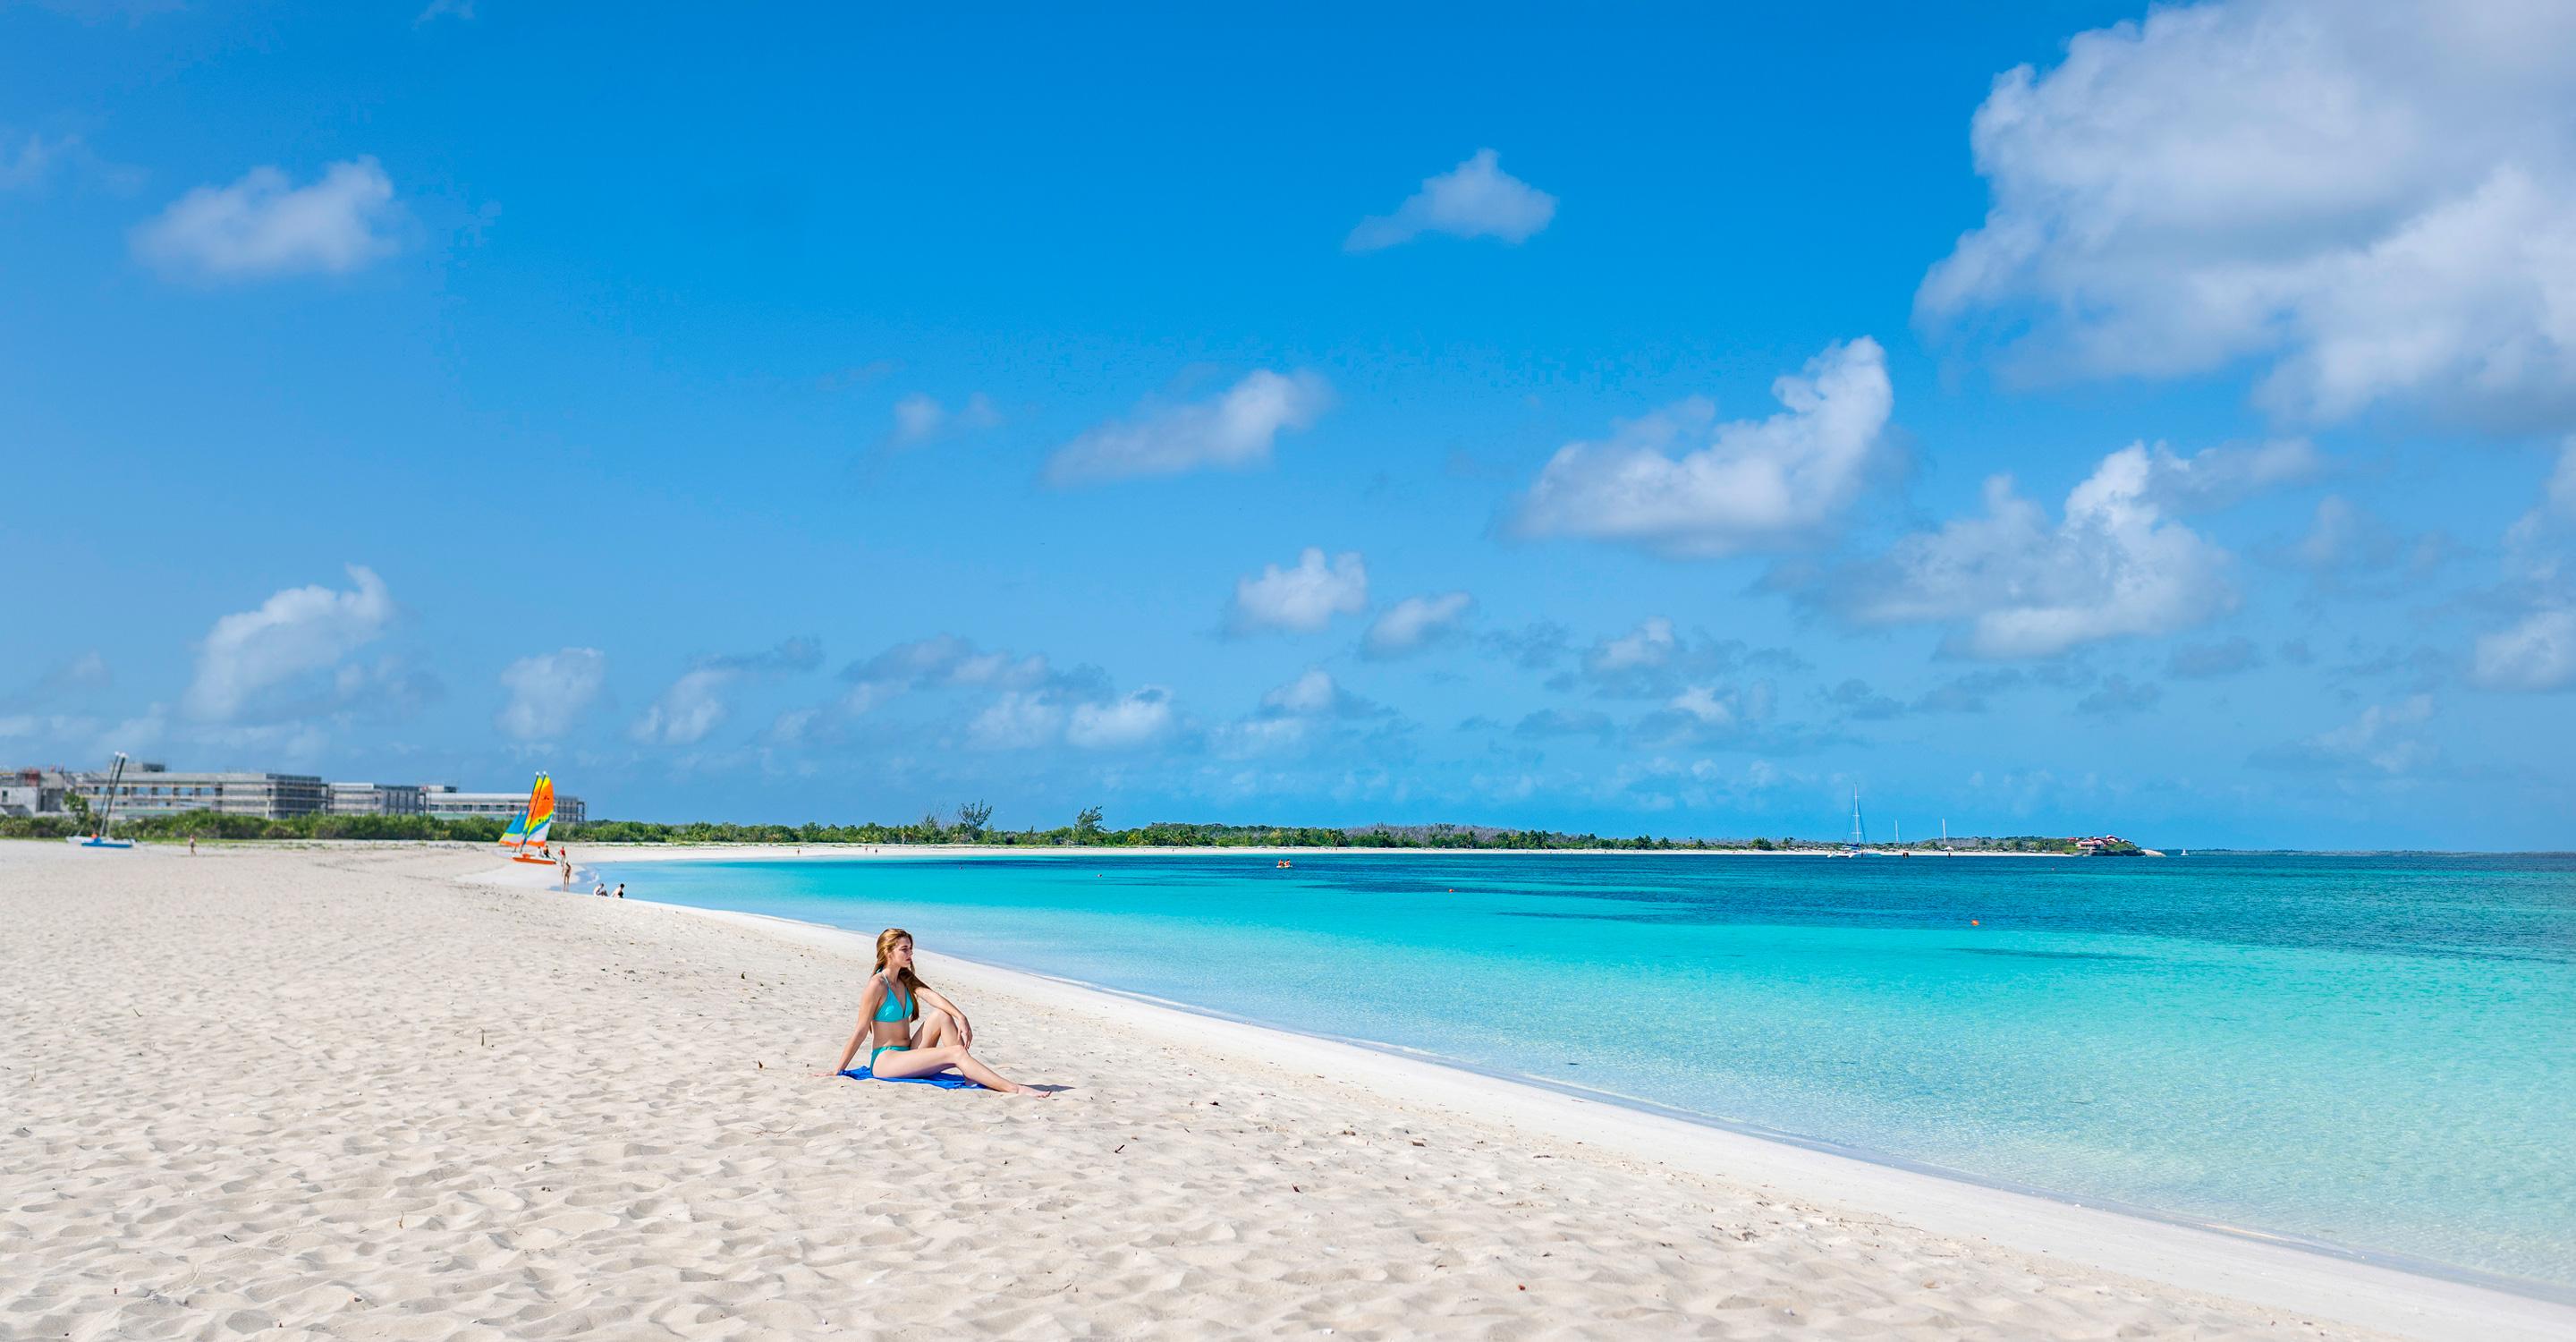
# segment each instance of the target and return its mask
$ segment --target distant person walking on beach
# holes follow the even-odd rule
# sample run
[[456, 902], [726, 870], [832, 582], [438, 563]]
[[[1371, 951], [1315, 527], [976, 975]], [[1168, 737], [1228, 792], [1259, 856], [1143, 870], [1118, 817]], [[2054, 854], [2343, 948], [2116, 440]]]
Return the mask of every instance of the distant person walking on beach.
[[573, 878], [573, 868], [567, 857], [559, 860], [562, 888], [568, 891], [571, 887]]
[[874, 1042], [868, 1066], [873, 1076], [888, 1080], [926, 1076], [951, 1068], [990, 1090], [1047, 1098], [1049, 1092], [1009, 1081], [970, 1055], [973, 1030], [961, 1008], [922, 982], [913, 969], [914, 938], [901, 928], [888, 928], [877, 939], [876, 968], [862, 996], [858, 1024], [831, 1076], [846, 1072], [862, 1043]]

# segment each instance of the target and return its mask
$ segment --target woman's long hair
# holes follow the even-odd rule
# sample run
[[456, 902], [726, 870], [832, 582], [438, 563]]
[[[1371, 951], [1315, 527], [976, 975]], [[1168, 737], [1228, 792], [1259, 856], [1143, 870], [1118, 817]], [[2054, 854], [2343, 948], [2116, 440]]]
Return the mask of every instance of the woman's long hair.
[[[918, 995], [926, 985], [909, 966], [897, 971], [896, 981], [905, 988], [908, 1010], [907, 1019], [918, 1019]], [[900, 928], [888, 928], [881, 933], [876, 944], [875, 972], [882, 974], [886, 967], [888, 954], [895, 941], [911, 939], [911, 934]]]

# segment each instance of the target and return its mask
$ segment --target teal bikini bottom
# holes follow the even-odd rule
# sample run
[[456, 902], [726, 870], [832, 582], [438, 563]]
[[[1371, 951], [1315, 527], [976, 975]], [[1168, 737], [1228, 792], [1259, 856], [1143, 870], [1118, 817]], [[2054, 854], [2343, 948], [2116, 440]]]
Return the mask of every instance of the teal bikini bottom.
[[910, 1046], [906, 1045], [877, 1046], [871, 1053], [869, 1068], [873, 1073], [878, 1056], [887, 1051], [910, 1051]]

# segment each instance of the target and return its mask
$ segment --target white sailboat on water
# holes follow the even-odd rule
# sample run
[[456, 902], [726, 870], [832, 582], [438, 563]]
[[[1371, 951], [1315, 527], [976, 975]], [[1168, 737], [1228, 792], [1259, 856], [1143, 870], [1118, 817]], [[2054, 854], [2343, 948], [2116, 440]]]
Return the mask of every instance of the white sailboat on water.
[[128, 757], [119, 751], [114, 756], [102, 797], [100, 810], [93, 816], [92, 834], [67, 836], [66, 842], [78, 847], [101, 849], [132, 849], [133, 840], [109, 838], [114, 806]]

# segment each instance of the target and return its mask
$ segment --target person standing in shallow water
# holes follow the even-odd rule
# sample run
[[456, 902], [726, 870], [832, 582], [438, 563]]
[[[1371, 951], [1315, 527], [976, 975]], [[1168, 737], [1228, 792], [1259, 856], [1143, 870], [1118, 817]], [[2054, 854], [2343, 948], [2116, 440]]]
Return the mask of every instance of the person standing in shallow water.
[[923, 982], [913, 968], [913, 938], [901, 928], [888, 928], [877, 938], [876, 969], [863, 993], [857, 1026], [834, 1069], [823, 1076], [845, 1073], [863, 1042], [873, 1044], [868, 1065], [873, 1076], [889, 1081], [929, 1075], [951, 1068], [986, 1088], [1006, 1093], [1046, 1098], [1050, 1092], [1010, 1081], [970, 1054], [973, 1030], [962, 1009]]

